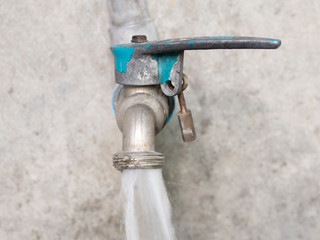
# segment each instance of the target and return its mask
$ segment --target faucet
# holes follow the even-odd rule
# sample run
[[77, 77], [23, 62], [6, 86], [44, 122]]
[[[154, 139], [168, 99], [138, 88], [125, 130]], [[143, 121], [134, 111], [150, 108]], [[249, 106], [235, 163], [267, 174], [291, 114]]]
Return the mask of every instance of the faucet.
[[178, 114], [182, 139], [186, 142], [194, 141], [196, 138], [196, 134], [191, 111], [187, 108], [183, 91], [187, 88], [188, 80], [183, 71], [184, 50], [234, 49], [276, 49], [281, 45], [281, 41], [277, 39], [265, 38], [219, 36], [217, 37], [202, 37], [175, 39], [156, 41], [148, 41], [146, 35], [133, 35], [130, 43], [113, 45], [110, 47], [114, 57], [115, 71], [115, 80], [117, 84], [113, 95], [112, 102], [118, 126], [123, 135], [122, 148], [122, 152], [113, 155], [113, 164], [115, 168], [119, 170], [128, 169], [140, 169], [161, 168], [164, 163], [164, 155], [155, 151], [155, 135], [162, 130], [171, 117], [174, 109], [174, 96], [177, 96], [181, 110]]

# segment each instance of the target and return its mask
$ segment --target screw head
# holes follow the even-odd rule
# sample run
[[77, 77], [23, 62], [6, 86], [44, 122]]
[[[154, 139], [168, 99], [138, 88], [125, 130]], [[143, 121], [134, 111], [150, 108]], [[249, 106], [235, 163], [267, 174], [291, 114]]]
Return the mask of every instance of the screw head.
[[147, 40], [147, 36], [145, 35], [133, 35], [132, 38], [131, 42], [134, 43], [141, 43], [149, 41]]

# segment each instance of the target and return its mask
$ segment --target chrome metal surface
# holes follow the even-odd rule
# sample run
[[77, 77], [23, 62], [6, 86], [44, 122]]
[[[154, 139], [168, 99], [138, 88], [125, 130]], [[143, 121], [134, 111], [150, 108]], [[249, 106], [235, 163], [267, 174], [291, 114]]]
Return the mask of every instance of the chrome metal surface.
[[151, 108], [150, 108], [145, 105], [134, 105], [127, 110], [124, 116], [122, 123], [123, 140], [122, 145], [122, 151], [153, 151], [155, 148], [155, 116]]
[[164, 162], [164, 158], [163, 154], [155, 152], [155, 136], [164, 126], [169, 115], [169, 108], [168, 99], [162, 92], [159, 85], [153, 86], [138, 87], [130, 86], [124, 86], [122, 93], [115, 108], [116, 110], [116, 117], [118, 125], [123, 134], [123, 144], [122, 148], [123, 152], [114, 154], [113, 159], [114, 167], [119, 170], [130, 168], [161, 168]]
[[166, 96], [162, 92], [159, 85], [153, 86], [140, 86], [142, 87], [134, 86], [124, 86], [122, 94], [118, 103], [115, 107], [117, 123], [120, 130], [123, 132], [123, 121], [125, 118], [125, 114], [128, 109], [136, 105], [141, 105], [147, 108], [151, 108], [155, 117], [155, 134], [157, 134], [164, 126], [169, 115], [169, 111], [168, 100]]

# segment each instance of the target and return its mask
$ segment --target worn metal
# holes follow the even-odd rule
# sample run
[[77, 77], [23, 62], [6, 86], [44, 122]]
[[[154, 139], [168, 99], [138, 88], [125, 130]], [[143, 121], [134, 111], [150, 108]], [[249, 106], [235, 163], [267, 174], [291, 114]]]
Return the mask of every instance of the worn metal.
[[116, 82], [120, 84], [127, 85], [142, 86], [160, 84], [163, 92], [168, 96], [173, 96], [179, 94], [181, 90], [183, 67], [183, 58], [185, 50], [229, 49], [274, 49], [280, 47], [281, 41], [276, 39], [244, 37], [200, 37], [198, 38], [189, 38], [168, 40], [137, 43], [132, 43], [117, 45], [113, 45], [111, 48], [115, 58], [115, 69]]
[[184, 142], [190, 142], [195, 140], [196, 138], [196, 133], [193, 120], [191, 111], [187, 109], [186, 104], [186, 103], [183, 92], [180, 92], [178, 95], [179, 103], [181, 111], [178, 114], [178, 118], [181, 132], [182, 136]]
[[170, 110], [168, 102], [168, 97], [163, 94], [158, 84], [154, 86], [146, 86], [142, 87], [136, 86], [124, 86], [120, 96], [115, 106], [117, 123], [119, 128], [123, 134], [123, 139], [122, 152], [114, 154], [113, 161], [115, 168], [120, 170], [130, 168], [161, 168], [164, 162], [164, 158], [163, 154], [155, 152], [155, 136], [164, 126], [170, 113]]
[[153, 113], [155, 116], [155, 132], [156, 134], [163, 128], [170, 113], [168, 102], [168, 98], [162, 92], [159, 85], [153, 86], [124, 86], [120, 97], [116, 106], [115, 107], [117, 123], [120, 130], [123, 132], [123, 123], [126, 116], [125, 115], [128, 109], [135, 106], [135, 105], [139, 105], [152, 109]]
[[113, 155], [113, 165], [117, 170], [130, 169], [149, 169], [160, 168], [163, 166], [164, 162], [164, 155], [160, 153], [153, 151], [147, 151], [143, 152], [125, 152], [117, 153]]
[[155, 115], [153, 111], [149, 106], [137, 104], [129, 108], [125, 113], [124, 117], [122, 120], [122, 127], [123, 137], [122, 146], [122, 150], [126, 152], [129, 151], [153, 151], [155, 148], [155, 126], [156, 122]]

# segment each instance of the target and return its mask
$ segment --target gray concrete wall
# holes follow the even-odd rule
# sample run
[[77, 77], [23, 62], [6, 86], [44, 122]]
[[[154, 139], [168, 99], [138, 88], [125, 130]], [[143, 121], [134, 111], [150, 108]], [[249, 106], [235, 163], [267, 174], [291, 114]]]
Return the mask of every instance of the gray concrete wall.
[[[186, 52], [185, 57], [185, 71], [191, 80], [185, 96], [193, 113], [199, 140], [190, 144], [182, 142], [175, 117], [157, 137], [157, 150], [165, 154], [167, 161], [164, 174], [173, 206], [174, 220], [181, 239], [216, 240], [274, 240], [293, 239], [318, 240], [320, 232], [320, 80], [320, 1], [276, 0], [265, 1], [207, 0], [147, 0], [162, 39], [188, 36], [221, 35], [265, 36], [282, 39], [283, 45], [276, 51], [254, 50]], [[105, 0], [51, 0], [45, 1], [35, 0], [17, 1], [1, 0], [0, 5], [0, 205], [0, 239], [42, 239], [75, 239], [108, 240], [119, 239], [120, 206], [119, 201], [120, 173], [112, 168], [111, 154], [121, 150], [121, 135], [117, 128], [110, 106], [110, 100], [114, 84], [112, 60], [107, 30], [109, 25]]]

